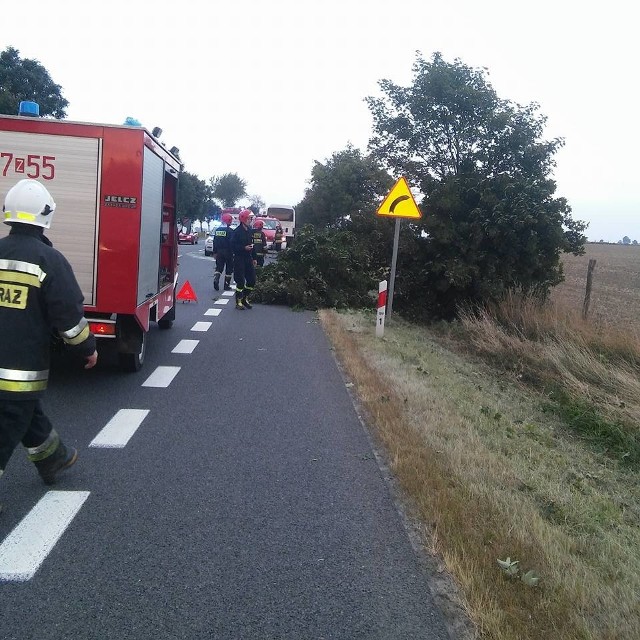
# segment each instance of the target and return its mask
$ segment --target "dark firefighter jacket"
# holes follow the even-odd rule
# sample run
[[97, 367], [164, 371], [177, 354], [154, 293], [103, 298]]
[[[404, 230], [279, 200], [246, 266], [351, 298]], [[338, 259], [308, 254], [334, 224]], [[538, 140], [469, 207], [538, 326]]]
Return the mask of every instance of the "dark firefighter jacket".
[[256, 259], [255, 248], [249, 253], [244, 247], [253, 243], [253, 232], [254, 230], [247, 227], [243, 224], [239, 224], [239, 226], [234, 230], [232, 238], [232, 246], [234, 255], [243, 258], [247, 258], [254, 260]]
[[231, 257], [232, 255], [231, 239], [233, 234], [233, 230], [229, 225], [217, 228], [214, 234], [212, 247], [214, 255], [215, 254], [219, 253], [226, 256]]
[[252, 229], [252, 242], [254, 246], [254, 251], [256, 256], [264, 256], [266, 252], [266, 247], [267, 241], [265, 233], [260, 229]]
[[14, 224], [9, 235], [0, 240], [0, 399], [30, 399], [40, 396], [47, 386], [52, 332], [54, 331], [81, 356], [90, 356], [95, 350], [96, 343], [84, 315], [82, 293], [69, 263], [61, 253], [52, 247], [41, 228], [22, 224]]

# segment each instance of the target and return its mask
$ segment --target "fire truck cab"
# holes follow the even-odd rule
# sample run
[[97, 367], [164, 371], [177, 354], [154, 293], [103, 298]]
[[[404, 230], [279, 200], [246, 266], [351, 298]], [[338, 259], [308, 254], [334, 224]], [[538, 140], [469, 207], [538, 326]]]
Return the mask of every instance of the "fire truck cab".
[[[85, 298], [85, 315], [96, 338], [114, 342], [121, 367], [127, 371], [137, 371], [143, 366], [150, 322], [156, 322], [162, 330], [171, 327], [175, 316], [175, 299], [178, 276], [178, 245], [176, 215], [178, 177], [182, 168], [179, 158], [168, 150], [144, 127], [85, 123], [26, 116], [0, 115], [0, 197], [21, 178], [35, 178], [46, 186], [56, 202], [56, 216], [53, 224], [46, 234], [71, 263]], [[0, 237], [10, 231], [6, 225], [0, 224]]]

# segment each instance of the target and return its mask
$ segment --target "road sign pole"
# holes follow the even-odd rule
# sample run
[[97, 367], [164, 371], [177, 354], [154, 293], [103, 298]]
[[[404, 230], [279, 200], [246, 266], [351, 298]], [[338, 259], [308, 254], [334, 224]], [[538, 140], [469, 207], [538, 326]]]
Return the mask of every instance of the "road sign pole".
[[391, 273], [390, 272], [389, 285], [387, 317], [391, 320], [393, 301], [394, 287], [396, 271], [397, 256], [398, 250], [401, 218], [396, 218], [392, 258]]
[[391, 319], [392, 311], [395, 279], [400, 230], [400, 218], [419, 219], [423, 216], [416, 203], [406, 178], [401, 176], [396, 182], [387, 195], [377, 210], [377, 215], [382, 216], [396, 217], [391, 271], [389, 281], [389, 289], [387, 314]]

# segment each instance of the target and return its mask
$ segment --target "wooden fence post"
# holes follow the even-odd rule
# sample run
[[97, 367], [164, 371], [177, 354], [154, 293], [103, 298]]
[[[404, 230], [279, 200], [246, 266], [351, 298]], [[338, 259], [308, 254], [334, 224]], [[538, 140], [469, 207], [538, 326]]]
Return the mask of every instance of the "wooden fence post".
[[593, 274], [596, 264], [596, 259], [589, 259], [587, 277], [585, 298], [584, 300], [582, 312], [582, 318], [586, 320], [588, 316], [592, 286]]

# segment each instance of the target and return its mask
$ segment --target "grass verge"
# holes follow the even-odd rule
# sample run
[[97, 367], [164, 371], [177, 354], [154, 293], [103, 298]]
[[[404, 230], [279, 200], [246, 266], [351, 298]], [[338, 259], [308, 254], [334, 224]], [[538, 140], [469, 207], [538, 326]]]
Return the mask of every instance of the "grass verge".
[[[374, 314], [322, 311], [319, 317], [340, 361], [354, 384], [364, 412], [389, 465], [425, 527], [425, 544], [439, 553], [458, 585], [480, 636], [500, 640], [536, 640], [546, 637], [562, 640], [620, 640], [640, 637], [640, 526], [640, 485], [637, 470], [588, 446], [555, 412], [544, 411], [545, 397], [524, 388], [516, 378], [447, 347], [442, 336], [394, 317], [381, 340], [374, 336]], [[496, 562], [508, 558], [519, 561], [518, 572], [510, 576]], [[541, 578], [537, 586], [529, 586], [519, 578], [531, 569]]]

